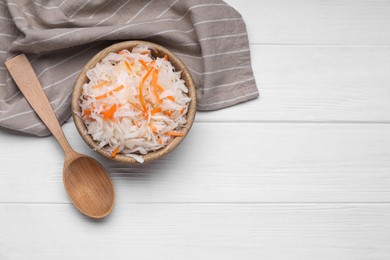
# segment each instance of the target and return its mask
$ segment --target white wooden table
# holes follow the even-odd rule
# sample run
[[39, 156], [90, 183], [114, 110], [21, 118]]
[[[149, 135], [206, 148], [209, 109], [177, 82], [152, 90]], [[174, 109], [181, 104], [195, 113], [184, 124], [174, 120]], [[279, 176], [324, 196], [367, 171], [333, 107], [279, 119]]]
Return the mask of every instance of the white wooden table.
[[[228, 0], [243, 16], [247, 24], [254, 71], [261, 95], [260, 99], [220, 111], [199, 114], [187, 140], [171, 155], [149, 165], [131, 166], [104, 161], [116, 185], [117, 203], [112, 215], [102, 221], [93, 221], [78, 213], [69, 202], [62, 184], [63, 153], [53, 138], [39, 138], [17, 135], [0, 130], [0, 259], [259, 259], [390, 259], [390, 1], [382, 0], [244, 0]], [[101, 159], [91, 152], [76, 132], [73, 122], [69, 121], [62, 128], [75, 149]]]

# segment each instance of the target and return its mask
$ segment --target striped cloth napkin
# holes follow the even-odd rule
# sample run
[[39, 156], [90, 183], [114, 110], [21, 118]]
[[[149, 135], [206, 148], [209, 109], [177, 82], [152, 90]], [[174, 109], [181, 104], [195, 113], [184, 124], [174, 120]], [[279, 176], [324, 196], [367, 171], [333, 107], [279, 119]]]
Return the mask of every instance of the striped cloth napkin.
[[87, 61], [103, 48], [120, 41], [137, 39], [155, 42], [172, 50], [188, 67], [194, 79], [197, 88], [198, 110], [214, 110], [237, 104], [258, 97], [258, 92], [251, 67], [249, 44], [245, 24], [240, 14], [234, 9], [221, 0], [88, 0], [84, 1], [74, 0], [0, 0], [0, 126], [11, 129], [40, 136], [49, 135], [48, 131], [30, 107], [10, 77], [4, 65], [6, 60], [20, 53], [25, 53], [31, 62], [38, 77], [60, 122], [63, 123], [71, 114], [70, 105], [72, 89], [76, 78]]

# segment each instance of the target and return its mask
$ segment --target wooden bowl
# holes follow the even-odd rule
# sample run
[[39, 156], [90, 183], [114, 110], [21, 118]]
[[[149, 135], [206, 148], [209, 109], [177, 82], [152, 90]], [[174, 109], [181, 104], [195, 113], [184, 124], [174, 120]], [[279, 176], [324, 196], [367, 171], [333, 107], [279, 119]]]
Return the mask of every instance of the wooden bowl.
[[111, 153], [103, 149], [99, 149], [97, 142], [94, 141], [91, 135], [87, 134], [87, 128], [82, 119], [78, 116], [81, 112], [81, 108], [79, 105], [82, 87], [88, 80], [86, 75], [86, 71], [92, 68], [111, 52], [117, 52], [123, 49], [126, 49], [130, 51], [137, 46], [144, 46], [149, 47], [152, 51], [152, 56], [157, 57], [163, 57], [167, 54], [172, 65], [175, 67], [176, 71], [182, 71], [181, 77], [184, 81], [189, 91], [187, 94], [191, 99], [187, 114], [187, 124], [182, 128], [184, 135], [180, 137], [174, 137], [166, 146], [155, 151], [152, 151], [143, 156], [145, 162], [151, 161], [159, 158], [165, 155], [177, 147], [183, 140], [188, 133], [193, 123], [196, 112], [196, 89], [192, 78], [187, 68], [181, 60], [169, 50], [161, 46], [154, 43], [143, 41], [126, 41], [112, 45], [104, 49], [94, 56], [85, 66], [78, 77], [75, 84], [73, 92], [71, 105], [74, 122], [79, 133], [85, 142], [95, 151], [99, 154], [107, 158], [117, 161], [127, 163], [137, 163], [137, 161], [133, 158], [120, 153], [112, 158]]

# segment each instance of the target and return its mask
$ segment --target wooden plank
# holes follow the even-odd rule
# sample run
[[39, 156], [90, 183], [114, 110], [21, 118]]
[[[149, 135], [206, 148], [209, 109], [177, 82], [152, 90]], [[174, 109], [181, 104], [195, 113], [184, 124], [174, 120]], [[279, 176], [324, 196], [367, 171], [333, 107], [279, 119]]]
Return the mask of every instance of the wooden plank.
[[355, 44], [363, 45], [372, 44], [390, 44], [390, 35], [384, 32], [390, 31], [390, 2], [381, 0], [335, 0], [323, 1], [297, 0], [293, 1], [285, 0], [272, 0], [274, 1], [262, 0], [255, 1], [247, 0], [227, 0], [226, 2], [231, 5], [239, 11], [246, 22], [248, 29], [249, 38], [251, 43], [266, 44]]
[[213, 112], [199, 112], [196, 120], [201, 121], [285, 121], [304, 122], [308, 121], [319, 122], [390, 122], [390, 72], [390, 47], [386, 47], [308, 46], [251, 46], [252, 63], [256, 80], [260, 93], [260, 98], [241, 105]]
[[[289, 202], [390, 202], [390, 125], [386, 124], [271, 124], [249, 123], [196, 123], [187, 139], [171, 154], [151, 164], [131, 166], [105, 160], [93, 153], [80, 138], [72, 122], [68, 122], [63, 128], [73, 147], [78, 151], [92, 155], [99, 159], [114, 177], [119, 202]], [[0, 177], [0, 202], [68, 202], [62, 183], [62, 168], [63, 154], [53, 138], [41, 138], [17, 136], [0, 131], [0, 142], [5, 149], [0, 149], [0, 163], [2, 170]]]
[[211, 259], [250, 259], [367, 259], [386, 260], [390, 258], [390, 204], [384, 204], [196, 204], [120, 204], [108, 219], [98, 222], [83, 217], [69, 204], [46, 205], [0, 204], [0, 223], [3, 223], [0, 230], [0, 258], [5, 260], [12, 259], [80, 259], [93, 257], [97, 259]]

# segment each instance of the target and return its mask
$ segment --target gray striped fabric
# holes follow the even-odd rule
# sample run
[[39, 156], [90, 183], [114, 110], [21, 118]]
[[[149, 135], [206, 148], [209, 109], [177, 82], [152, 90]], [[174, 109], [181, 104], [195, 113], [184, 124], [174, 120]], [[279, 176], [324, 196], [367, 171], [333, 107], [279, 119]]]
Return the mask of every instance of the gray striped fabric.
[[20, 53], [25, 53], [30, 60], [57, 116], [62, 124], [70, 115], [70, 102], [73, 85], [82, 67], [95, 54], [102, 49], [114, 43], [125, 40], [145, 40], [154, 42], [169, 48], [178, 55], [189, 68], [197, 87], [198, 110], [215, 110], [236, 104], [259, 97], [251, 67], [249, 46], [245, 23], [238, 12], [221, 0], [88, 0], [84, 1], [72, 0], [51, 1], [47, 0], [0, 0], [0, 126], [22, 132], [43, 136], [49, 134], [46, 128], [30, 107], [6, 71], [4, 64], [6, 60]]

